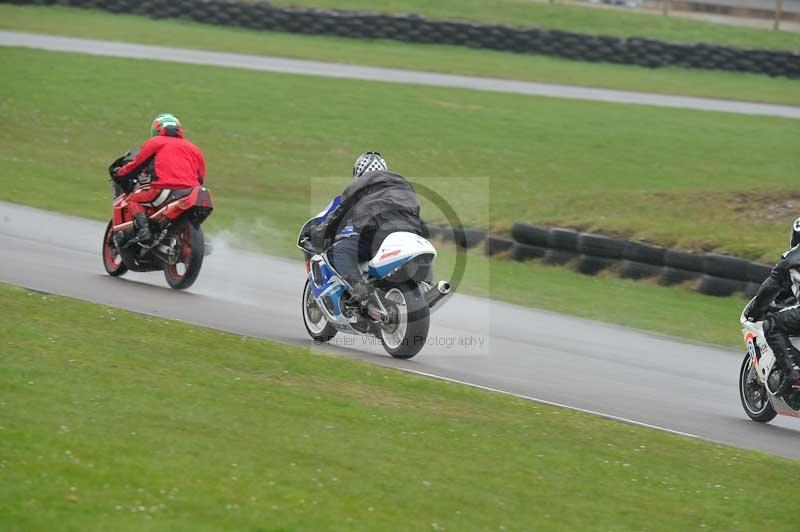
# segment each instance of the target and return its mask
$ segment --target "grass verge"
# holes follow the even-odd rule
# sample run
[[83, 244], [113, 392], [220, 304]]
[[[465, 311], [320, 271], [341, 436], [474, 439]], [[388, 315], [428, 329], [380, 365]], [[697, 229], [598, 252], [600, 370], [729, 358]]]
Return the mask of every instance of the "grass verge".
[[416, 13], [439, 19], [458, 18], [483, 22], [504, 23], [519, 26], [531, 26], [621, 37], [644, 36], [676, 42], [702, 42], [747, 47], [781, 48], [793, 50], [800, 48], [800, 34], [734, 26], [617, 10], [608, 10], [572, 4], [557, 4], [524, 0], [496, 0], [492, 2], [481, 0], [276, 0], [273, 4], [294, 5], [369, 11]]
[[649, 69], [631, 66], [566, 61], [542, 56], [514, 54], [446, 46], [426, 46], [384, 41], [364, 42], [341, 38], [302, 36], [288, 34], [231, 29], [185, 22], [164, 20], [156, 21], [140, 17], [58, 7], [39, 7], [0, 5], [0, 28], [79, 37], [216, 50], [222, 51], [318, 60], [451, 73], [660, 93], [791, 104], [800, 104], [798, 81], [750, 74], [683, 69], [679, 68]]
[[643, 429], [442, 382], [415, 377], [351, 360], [319, 355], [309, 351], [0, 285], [4, 318], [0, 324], [0, 376], [2, 423], [0, 427], [0, 527], [4, 530], [255, 530], [260, 528], [301, 530], [404, 529], [570, 529], [586, 526], [618, 530], [748, 529], [795, 530], [793, 506], [778, 504], [761, 516], [751, 511], [753, 478], [760, 478], [760, 498], [782, 501], [785, 484], [800, 475], [800, 463]]

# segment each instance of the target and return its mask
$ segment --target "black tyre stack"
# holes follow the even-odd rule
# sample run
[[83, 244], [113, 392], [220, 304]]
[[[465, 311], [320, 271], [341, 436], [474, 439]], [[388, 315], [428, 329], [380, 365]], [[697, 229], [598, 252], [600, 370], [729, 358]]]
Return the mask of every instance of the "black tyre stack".
[[432, 20], [416, 14], [394, 14], [273, 6], [268, 3], [243, 0], [0, 0], [1, 3], [48, 5], [57, 4], [82, 8], [102, 9], [114, 13], [140, 14], [156, 18], [184, 18], [204, 23], [305, 34], [332, 35], [361, 39], [386, 39], [425, 44], [446, 44], [513, 52], [542, 54], [578, 61], [599, 61], [655, 68], [674, 66], [747, 72], [800, 79], [800, 52], [748, 49], [702, 44], [676, 44], [653, 39], [633, 37], [627, 39], [529, 27], [524, 28], [500, 24], [481, 24], [450, 20]]
[[492, 235], [487, 235], [484, 245], [484, 253], [488, 256], [493, 256], [508, 252], [514, 245], [513, 239]]
[[664, 261], [666, 252], [665, 248], [640, 242], [626, 242], [622, 255], [623, 259], [620, 272], [621, 276], [625, 278], [636, 279], [641, 279], [655, 277], [661, 275], [664, 267]]
[[513, 224], [511, 233], [512, 237], [515, 242], [512, 247], [511, 254], [512, 259], [518, 261], [524, 261], [535, 258], [542, 258], [546, 255], [549, 236], [549, 229], [533, 225], [523, 222], [517, 222]]
[[700, 280], [698, 291], [704, 294], [723, 297], [731, 295], [736, 292], [744, 292], [747, 284], [747, 273], [750, 262], [744, 259], [712, 253], [707, 253], [704, 258], [703, 267], [705, 273]]
[[600, 234], [580, 232], [574, 229], [536, 225], [525, 222], [516, 222], [512, 225], [510, 237], [489, 234], [484, 230], [476, 228], [454, 228], [426, 223], [430, 238], [454, 242], [459, 247], [465, 249], [481, 249], [485, 255], [508, 257], [519, 262], [538, 260], [547, 265], [571, 265], [577, 272], [592, 276], [608, 270], [624, 278], [635, 280], [654, 279], [662, 286], [686, 285], [704, 294], [723, 297], [741, 293], [752, 297], [771, 272], [770, 266], [731, 256], [713, 253], [700, 254], [667, 248], [643, 242], [626, 240]]
[[580, 255], [577, 266], [577, 270], [582, 273], [589, 275], [594, 275], [618, 263], [622, 256], [626, 243], [624, 240], [597, 234], [589, 233], [580, 233], [578, 240], [578, 251]]
[[661, 285], [669, 286], [695, 280], [699, 278], [703, 272], [703, 256], [679, 250], [666, 250], [664, 258], [665, 266], [663, 270], [659, 281]]
[[561, 265], [569, 263], [579, 256], [578, 250], [579, 234], [577, 230], [554, 227], [549, 230], [547, 252], [544, 258], [544, 263], [555, 265]]

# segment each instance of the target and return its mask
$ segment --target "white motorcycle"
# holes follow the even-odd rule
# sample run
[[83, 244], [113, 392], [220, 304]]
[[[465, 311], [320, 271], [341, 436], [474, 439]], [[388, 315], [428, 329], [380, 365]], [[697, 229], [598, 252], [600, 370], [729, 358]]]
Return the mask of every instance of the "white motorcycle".
[[348, 286], [335, 270], [325, 252], [313, 249], [306, 236], [314, 225], [321, 223], [338, 205], [341, 198], [337, 197], [321, 212], [302, 226], [297, 245], [305, 253], [307, 277], [302, 295], [302, 315], [308, 334], [318, 343], [328, 342], [339, 332], [357, 335], [372, 336], [378, 339], [388, 354], [396, 358], [408, 359], [419, 353], [426, 343], [429, 327], [430, 309], [450, 291], [449, 283], [442, 281], [434, 285], [425, 282], [431, 275], [436, 250], [428, 240], [416, 234], [405, 232], [390, 233], [383, 241], [375, 256], [368, 262], [361, 264], [363, 278], [370, 287], [370, 296], [365, 302], [352, 302], [349, 297]]
[[741, 367], [739, 379], [739, 389], [741, 401], [746, 413], [752, 420], [765, 423], [770, 421], [780, 414], [793, 417], [800, 417], [800, 389], [791, 389], [779, 396], [774, 393], [784, 378], [783, 372], [777, 364], [775, 356], [765, 339], [763, 329], [763, 322], [753, 322], [746, 319], [745, 314], [749, 304], [744, 309], [740, 318], [743, 329], [744, 340], [748, 350]]

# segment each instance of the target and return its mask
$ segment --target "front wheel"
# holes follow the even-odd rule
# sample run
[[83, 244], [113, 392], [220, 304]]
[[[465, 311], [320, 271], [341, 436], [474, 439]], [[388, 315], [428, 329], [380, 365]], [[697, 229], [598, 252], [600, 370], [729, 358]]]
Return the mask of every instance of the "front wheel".
[[752, 363], [749, 352], [745, 357], [740, 370], [739, 383], [740, 398], [746, 414], [754, 421], [765, 423], [770, 421], [776, 417], [777, 413], [770, 402], [769, 395], [764, 385], [759, 383], [756, 377], [756, 370]]
[[165, 279], [172, 289], [185, 289], [189, 287], [196, 281], [202, 266], [204, 255], [204, 238], [202, 230], [191, 223], [185, 222], [176, 229], [175, 234], [178, 241], [178, 256], [175, 264], [165, 264], [164, 269]]
[[380, 335], [385, 351], [394, 358], [409, 359], [417, 355], [427, 342], [430, 320], [430, 308], [417, 285], [409, 283], [390, 288], [383, 297], [384, 304], [389, 314], [389, 322], [380, 328]]
[[337, 331], [328, 321], [319, 307], [313, 296], [310, 286], [310, 279], [307, 279], [303, 290], [302, 305], [302, 314], [305, 327], [310, 337], [318, 344], [324, 343], [329, 341], [336, 335]]
[[113, 277], [119, 277], [126, 273], [128, 269], [124, 263], [113, 241], [113, 221], [109, 221], [103, 238], [102, 253], [103, 262], [106, 272]]

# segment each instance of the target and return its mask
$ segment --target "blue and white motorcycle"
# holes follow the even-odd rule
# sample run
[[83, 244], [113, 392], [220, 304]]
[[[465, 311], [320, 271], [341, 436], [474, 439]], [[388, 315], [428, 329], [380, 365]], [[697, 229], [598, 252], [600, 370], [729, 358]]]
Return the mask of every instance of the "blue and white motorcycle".
[[434, 286], [426, 281], [431, 275], [436, 250], [429, 241], [419, 235], [407, 232], [390, 233], [381, 244], [376, 254], [370, 261], [361, 264], [362, 275], [370, 289], [370, 297], [362, 302], [351, 302], [349, 295], [350, 286], [337, 274], [326, 253], [312, 248], [309, 239], [305, 237], [313, 227], [322, 222], [339, 204], [341, 198], [337, 196], [324, 210], [302, 226], [297, 245], [305, 253], [307, 277], [302, 295], [302, 314], [307, 333], [318, 343], [329, 342], [338, 332], [376, 337], [390, 356], [397, 358], [408, 359], [416, 355], [426, 345], [430, 319], [430, 309], [449, 293], [450, 285], [442, 280]]

